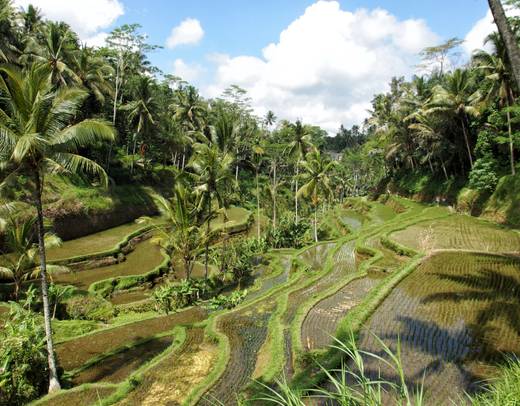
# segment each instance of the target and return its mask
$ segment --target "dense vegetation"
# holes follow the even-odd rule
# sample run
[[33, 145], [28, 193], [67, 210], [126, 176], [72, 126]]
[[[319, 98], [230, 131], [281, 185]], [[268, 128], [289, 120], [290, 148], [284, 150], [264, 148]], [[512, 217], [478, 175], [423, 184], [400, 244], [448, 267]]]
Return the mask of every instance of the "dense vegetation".
[[[456, 205], [460, 209], [518, 227], [519, 192], [517, 153], [519, 149], [520, 93], [511, 39], [520, 42], [520, 20], [511, 19], [487, 39], [493, 52], [477, 51], [466, 66], [453, 67], [450, 56], [461, 43], [456, 39], [423, 51], [422, 77], [392, 79], [387, 93], [373, 96], [371, 116], [360, 126], [342, 127], [334, 138], [317, 126], [277, 119], [271, 110], [263, 117], [254, 116], [246, 90], [231, 85], [218, 99], [204, 99], [195, 87], [180, 78], [162, 73], [147, 60], [157, 46], [148, 44], [137, 23], [116, 28], [101, 48], [85, 47], [66, 23], [45, 21], [38, 9], [16, 10], [9, 0], [0, 0], [0, 213], [2, 232], [0, 270], [2, 299], [11, 299], [10, 311], [0, 312], [0, 404], [23, 404], [63, 387], [78, 386], [75, 391], [57, 393], [73, 404], [77, 395], [94, 402], [101, 392], [107, 405], [123, 399], [131, 392], [137, 403], [156, 382], [181, 385], [175, 401], [189, 402], [231, 401], [242, 391], [282, 404], [299, 404], [328, 377], [339, 394], [320, 389], [316, 392], [345, 404], [382, 404], [384, 387], [403, 401], [421, 403], [422, 395], [409, 390], [399, 355], [382, 345], [400, 379], [382, 383], [363, 373], [365, 363], [350, 330], [357, 330], [425, 254], [445, 248], [510, 255], [518, 252], [518, 235], [501, 227], [454, 215], [445, 208], [423, 206], [389, 196], [393, 192]], [[144, 206], [150, 209], [135, 212], [138, 222], [95, 235], [98, 243], [80, 239], [68, 241], [67, 215]], [[353, 376], [355, 390], [337, 379], [349, 369], [340, 361], [350, 357], [361, 372]], [[517, 386], [518, 368], [512, 360], [498, 392]], [[493, 261], [493, 273], [508, 275], [519, 265], [512, 258]], [[81, 384], [93, 382], [102, 362], [108, 371], [95, 391]], [[318, 329], [344, 340], [325, 352], [328, 336], [315, 337]], [[187, 382], [181, 369], [169, 368], [168, 362], [193, 368], [193, 376]], [[478, 277], [482, 264], [471, 266], [472, 278]], [[453, 263], [475, 261], [454, 254]], [[474, 401], [494, 404], [492, 394]], [[396, 327], [388, 320], [390, 328], [380, 330], [390, 336]], [[327, 319], [319, 315], [332, 309], [337, 313]], [[507, 297], [507, 305], [518, 306], [515, 297]], [[419, 279], [416, 272], [401, 289]], [[293, 383], [278, 380], [282, 371]], [[500, 290], [491, 280], [482, 284]], [[361, 197], [381, 198], [379, 204]], [[254, 376], [261, 384], [249, 385]], [[516, 281], [505, 277], [502, 284]]]

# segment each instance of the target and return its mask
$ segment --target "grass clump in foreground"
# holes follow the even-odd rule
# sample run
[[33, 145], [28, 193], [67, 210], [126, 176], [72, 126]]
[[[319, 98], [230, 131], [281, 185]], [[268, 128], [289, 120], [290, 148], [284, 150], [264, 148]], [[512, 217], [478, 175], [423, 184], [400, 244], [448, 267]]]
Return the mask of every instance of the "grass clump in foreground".
[[378, 338], [381, 350], [387, 357], [386, 363], [400, 379], [396, 382], [388, 382], [373, 373], [369, 374], [365, 367], [366, 360], [371, 358], [381, 360], [380, 355], [363, 351], [358, 348], [354, 334], [350, 333], [348, 340], [344, 342], [337, 339], [332, 347], [342, 355], [344, 359], [339, 368], [329, 369], [320, 366], [328, 381], [328, 385], [321, 387], [305, 390], [296, 389], [287, 383], [285, 379], [277, 380], [275, 388], [258, 382], [258, 389], [260, 393], [253, 397], [247, 402], [254, 403], [259, 401], [265, 403], [292, 406], [303, 406], [311, 403], [348, 405], [381, 406], [388, 404], [402, 404], [418, 406], [424, 405], [424, 395], [422, 385], [412, 388], [407, 384], [401, 360], [401, 356], [399, 346], [394, 353]]
[[471, 399], [471, 403], [475, 406], [512, 406], [520, 404], [520, 359], [510, 359], [506, 365], [501, 368], [501, 374], [500, 378], [490, 382], [485, 391]]

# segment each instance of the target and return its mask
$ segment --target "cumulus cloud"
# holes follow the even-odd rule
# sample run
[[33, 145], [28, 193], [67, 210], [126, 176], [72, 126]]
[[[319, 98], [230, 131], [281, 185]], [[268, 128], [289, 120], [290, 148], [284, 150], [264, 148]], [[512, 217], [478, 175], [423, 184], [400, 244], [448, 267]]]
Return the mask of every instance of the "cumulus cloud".
[[269, 109], [275, 111], [278, 116], [292, 120], [300, 117], [306, 122], [319, 125], [331, 133], [335, 132], [340, 124], [350, 125], [359, 123], [365, 118], [374, 94], [386, 90], [388, 83], [393, 76], [408, 75], [414, 72], [418, 52], [425, 47], [439, 43], [439, 38], [429, 28], [423, 20], [413, 19], [401, 21], [384, 9], [348, 11], [342, 10], [338, 1], [318, 1], [306, 9], [304, 14], [290, 24], [280, 35], [278, 42], [267, 45], [263, 50], [261, 58], [245, 55], [232, 57], [223, 55], [213, 58], [216, 68], [215, 81], [204, 90], [208, 96], [217, 96], [229, 85], [236, 84], [248, 90], [258, 114], [263, 114]]
[[176, 47], [180, 45], [194, 45], [200, 42], [204, 35], [204, 31], [198, 19], [188, 18], [183, 20], [180, 24], [172, 29], [171, 33], [166, 42], [166, 46], [171, 49]]
[[[468, 55], [472, 54], [474, 50], [480, 49], [484, 49], [489, 52], [493, 50], [489, 44], [484, 45], [485, 38], [493, 32], [498, 31], [491, 12], [489, 9], [486, 14], [482, 19], [478, 20], [466, 36], [463, 46], [464, 49]], [[510, 8], [506, 9], [508, 16], [520, 16], [520, 9], [516, 8]]]
[[84, 41], [93, 45], [101, 45], [106, 37], [106, 34], [99, 31], [107, 28], [115, 22], [120, 16], [124, 14], [124, 9], [122, 3], [118, 0], [90, 0], [86, 1], [82, 0], [15, 0], [14, 4], [25, 9], [31, 4], [39, 8], [47, 19], [65, 21], [79, 36]]
[[173, 66], [173, 74], [180, 77], [188, 82], [192, 82], [197, 80], [205, 70], [203, 67], [197, 64], [187, 64], [184, 60], [179, 58], [174, 61]]

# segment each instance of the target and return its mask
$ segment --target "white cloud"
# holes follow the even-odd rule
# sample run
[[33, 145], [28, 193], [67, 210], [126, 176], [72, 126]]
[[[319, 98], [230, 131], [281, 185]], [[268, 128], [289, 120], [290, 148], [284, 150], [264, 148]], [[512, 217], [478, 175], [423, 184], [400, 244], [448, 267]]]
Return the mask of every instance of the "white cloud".
[[41, 9], [44, 16], [49, 19], [53, 20], [66, 21], [82, 40], [96, 45], [100, 44], [104, 34], [99, 31], [107, 28], [115, 22], [117, 18], [124, 14], [124, 9], [122, 3], [118, 0], [15, 0], [14, 4], [25, 9], [31, 4]]
[[200, 42], [204, 35], [204, 31], [198, 19], [188, 18], [183, 20], [179, 25], [173, 28], [169, 37], [166, 42], [166, 46], [169, 48], [174, 48], [180, 45], [194, 45]]
[[100, 32], [90, 37], [83, 39], [83, 42], [87, 45], [91, 47], [101, 47], [106, 45], [106, 39], [108, 38], [109, 34], [106, 32]]
[[236, 84], [246, 89], [252, 98], [256, 112], [263, 115], [270, 108], [280, 117], [292, 120], [300, 117], [306, 122], [319, 125], [331, 133], [336, 131], [340, 124], [350, 125], [360, 123], [367, 115], [373, 95], [387, 89], [388, 83], [393, 76], [408, 75], [414, 72], [418, 52], [425, 47], [438, 43], [439, 39], [428, 27], [424, 21], [413, 19], [401, 21], [384, 9], [367, 10], [361, 9], [354, 12], [342, 10], [338, 1], [319, 1], [305, 9], [304, 14], [290, 24], [280, 35], [278, 42], [269, 44], [265, 47], [261, 58], [245, 55], [233, 57], [220, 55], [213, 59], [216, 66], [215, 80], [212, 85], [206, 87], [205, 92], [208, 96], [217, 96], [229, 85]]
[[173, 66], [173, 74], [180, 77], [188, 82], [192, 82], [198, 79], [204, 71], [205, 71], [203, 67], [197, 64], [188, 64], [183, 60], [179, 58], [174, 61]]
[[[497, 30], [491, 11], [487, 10], [486, 16], [476, 22], [475, 24], [465, 37], [465, 41], [463, 47], [467, 54], [471, 55], [475, 49], [484, 49], [488, 51], [492, 50], [490, 45], [484, 45], [485, 38], [493, 32]], [[520, 16], [520, 9], [516, 8], [510, 8], [506, 10], [509, 16]]]

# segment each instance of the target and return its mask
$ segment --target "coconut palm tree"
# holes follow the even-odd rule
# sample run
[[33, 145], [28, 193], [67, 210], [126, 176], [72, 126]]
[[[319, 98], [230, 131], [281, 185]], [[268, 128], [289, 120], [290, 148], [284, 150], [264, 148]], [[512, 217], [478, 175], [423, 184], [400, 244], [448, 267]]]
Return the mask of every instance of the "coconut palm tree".
[[[22, 282], [31, 279], [36, 278], [39, 274], [38, 269], [38, 246], [34, 243], [36, 218], [22, 220], [11, 217], [5, 222], [3, 229], [6, 250], [6, 254], [2, 258], [3, 262], [0, 266], [0, 277], [13, 280], [15, 289], [14, 294], [15, 300], [18, 301]], [[45, 236], [45, 243], [47, 248], [55, 247], [61, 245], [61, 240], [55, 235], [48, 232]], [[48, 265], [47, 270], [52, 271], [62, 267]]]
[[298, 224], [298, 191], [299, 171], [300, 161], [313, 146], [311, 140], [310, 135], [305, 127], [299, 119], [293, 124], [289, 125], [291, 130], [293, 139], [287, 147], [288, 155], [296, 161], [295, 168], [295, 223]]
[[303, 178], [306, 183], [298, 190], [297, 194], [309, 198], [314, 209], [314, 236], [315, 242], [318, 242], [317, 225], [317, 212], [320, 201], [332, 195], [333, 193], [331, 187], [331, 170], [337, 165], [336, 161], [329, 161], [322, 156], [318, 150], [313, 150], [307, 154], [302, 164], [303, 170], [304, 168]]
[[513, 31], [509, 24], [501, 2], [501, 0], [488, 0], [488, 3], [501, 37], [503, 39], [512, 68], [517, 87], [520, 89], [520, 49]]
[[0, 42], [0, 61], [9, 62], [15, 62], [19, 54], [19, 48], [20, 46], [18, 36], [13, 21], [15, 21], [15, 12], [11, 0], [0, 0], [0, 38], [3, 38]]
[[128, 119], [135, 127], [135, 133], [133, 139], [131, 173], [133, 173], [136, 150], [138, 136], [144, 137], [149, 133], [153, 125], [155, 125], [155, 120], [154, 118], [157, 107], [156, 102], [153, 96], [152, 87], [153, 82], [151, 78], [143, 75], [139, 77], [132, 92], [133, 100], [122, 106], [121, 110], [128, 112]]
[[105, 96], [109, 95], [113, 96], [113, 89], [107, 78], [113, 74], [113, 68], [109, 65], [101, 58], [94, 55], [91, 49], [87, 47], [84, 47], [73, 56], [74, 65], [74, 70], [78, 78], [79, 84], [89, 91], [95, 100], [102, 106], [105, 102]]
[[[193, 148], [195, 152], [188, 166], [193, 170], [193, 177], [196, 185], [195, 190], [199, 197], [198, 209], [202, 219], [206, 224], [207, 234], [210, 235], [210, 222], [215, 212], [214, 206], [223, 211], [225, 216], [225, 210], [228, 205], [227, 195], [229, 191], [231, 182], [231, 173], [230, 169], [233, 162], [233, 158], [231, 154], [221, 152], [216, 145], [210, 145], [203, 143], [196, 143]], [[208, 277], [209, 244], [210, 239], [206, 239], [205, 256], [205, 277]]]
[[0, 190], [7, 187], [21, 174], [32, 180], [31, 190], [37, 213], [37, 230], [41, 287], [49, 366], [49, 392], [60, 388], [55, 361], [48, 299], [47, 270], [42, 194], [46, 174], [59, 172], [66, 173], [76, 173], [85, 172], [98, 176], [103, 184], [107, 185], [107, 176], [100, 165], [78, 154], [80, 148], [101, 141], [114, 139], [115, 134], [113, 128], [104, 121], [92, 119], [70, 124], [88, 95], [86, 91], [75, 88], [64, 88], [56, 90], [52, 83], [52, 74], [46, 65], [34, 64], [27, 72], [8, 66], [0, 67], [0, 146], [0, 156], [7, 174], [0, 185]]
[[39, 42], [36, 37], [29, 37], [21, 60], [30, 63], [38, 63], [45, 64], [51, 72], [52, 83], [57, 87], [61, 87], [80, 84], [80, 80], [74, 71], [73, 66], [73, 54], [76, 49], [74, 33], [60, 23], [50, 22], [45, 25], [43, 42]]
[[271, 127], [276, 122], [277, 118], [274, 112], [270, 110], [266, 113], [266, 114], [264, 118], [264, 123], [267, 127]]
[[[155, 239], [167, 252], [171, 252], [173, 257], [179, 258], [183, 261], [186, 279], [190, 279], [192, 273], [194, 262], [205, 245], [207, 235], [202, 231], [198, 224], [198, 215], [196, 197], [195, 193], [188, 191], [181, 183], [177, 183], [173, 198], [168, 200], [161, 196], [154, 196], [157, 206], [161, 213], [168, 227], [157, 227], [157, 236]], [[148, 218], [142, 218], [141, 221], [152, 221]]]
[[514, 98], [512, 88], [512, 83], [513, 79], [511, 73], [509, 63], [504, 45], [499, 34], [495, 32], [489, 35], [485, 41], [486, 44], [491, 43], [494, 49], [494, 53], [489, 53], [482, 50], [474, 53], [473, 60], [479, 70], [483, 71], [485, 75], [485, 81], [489, 85], [485, 98], [487, 102], [492, 102], [498, 97], [500, 103], [500, 107], [506, 107], [507, 122], [508, 126], [511, 174], [515, 175], [514, 146], [511, 119], [510, 108], [514, 102]]
[[438, 113], [446, 114], [449, 117], [458, 121], [461, 127], [468, 158], [471, 169], [473, 166], [473, 162], [472, 151], [469, 140], [469, 134], [468, 119], [470, 116], [475, 117], [479, 115], [478, 103], [481, 95], [473, 91], [473, 84], [471, 78], [471, 72], [467, 70], [457, 69], [452, 74], [447, 77], [444, 85], [438, 85], [434, 87], [432, 99], [425, 113], [427, 114]]

